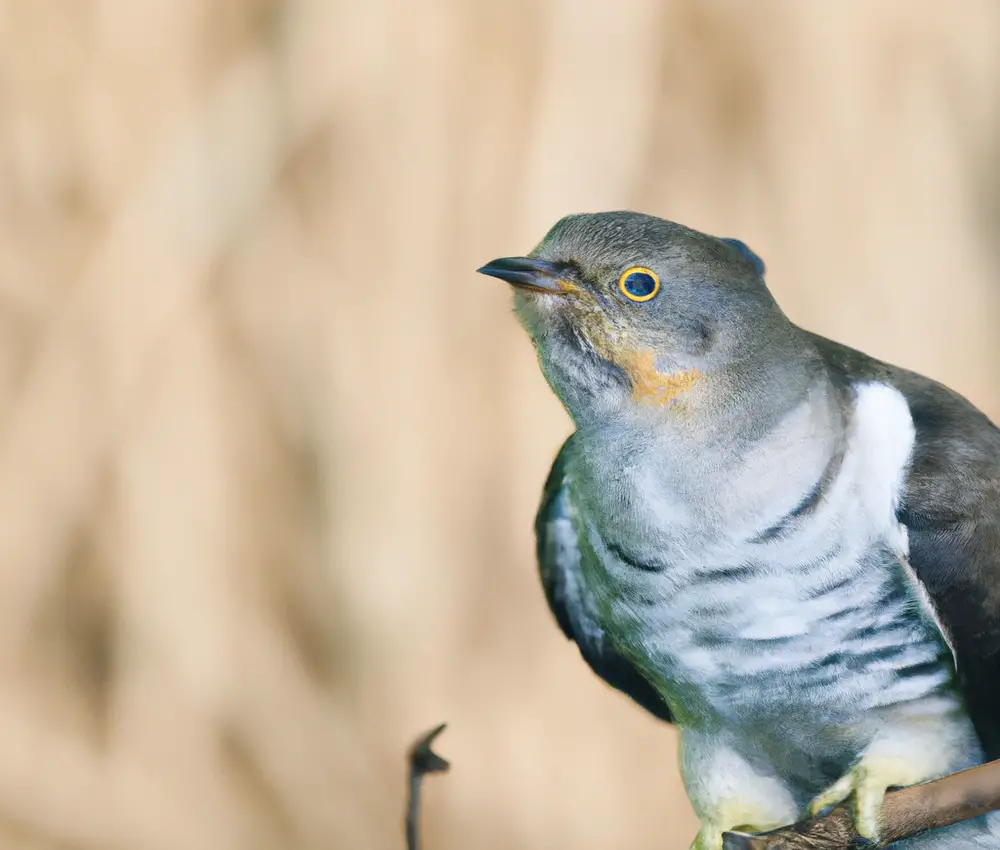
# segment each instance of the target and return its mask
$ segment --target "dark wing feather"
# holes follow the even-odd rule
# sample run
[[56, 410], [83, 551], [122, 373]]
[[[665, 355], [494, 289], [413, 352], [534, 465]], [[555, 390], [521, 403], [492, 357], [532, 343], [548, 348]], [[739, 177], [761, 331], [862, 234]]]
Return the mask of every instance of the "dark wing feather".
[[671, 716], [668, 708], [658, 693], [627, 659], [617, 652], [596, 618], [594, 603], [585, 586], [581, 569], [579, 542], [572, 521], [573, 509], [565, 471], [567, 454], [572, 440], [572, 435], [560, 450], [546, 482], [535, 524], [538, 562], [542, 584], [550, 608], [565, 636], [576, 643], [585, 661], [598, 676], [662, 720], [671, 721]]
[[990, 759], [1000, 758], [1000, 432], [988, 418], [962, 397], [942, 385], [914, 373], [884, 364], [856, 351], [816, 337], [821, 354], [835, 375], [881, 380], [896, 387], [908, 401], [917, 434], [909, 475], [898, 516], [908, 529], [910, 564], [929, 594], [954, 646], [960, 679], [969, 710]]

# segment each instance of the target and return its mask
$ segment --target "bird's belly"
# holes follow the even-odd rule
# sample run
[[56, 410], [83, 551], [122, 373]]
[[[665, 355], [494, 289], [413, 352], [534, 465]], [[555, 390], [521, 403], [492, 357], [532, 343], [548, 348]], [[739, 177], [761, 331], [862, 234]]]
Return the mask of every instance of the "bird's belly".
[[664, 695], [680, 725], [724, 728], [782, 765], [785, 771], [818, 781], [843, 769], [866, 744], [877, 726], [879, 710], [923, 699], [940, 701], [940, 711], [954, 710], [956, 699], [951, 654], [937, 630], [915, 611], [912, 590], [890, 554], [874, 548], [854, 567], [847, 582], [835, 570], [830, 576], [797, 582], [767, 563], [715, 568], [686, 583], [670, 582], [669, 591], [656, 574], [621, 573], [605, 585], [613, 590], [602, 607], [608, 631], [616, 643]]

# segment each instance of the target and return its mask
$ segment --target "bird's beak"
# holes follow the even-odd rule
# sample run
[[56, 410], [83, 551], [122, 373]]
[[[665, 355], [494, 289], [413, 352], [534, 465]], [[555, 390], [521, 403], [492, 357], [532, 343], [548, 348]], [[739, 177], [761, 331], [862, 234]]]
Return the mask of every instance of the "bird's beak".
[[576, 287], [564, 278], [566, 274], [566, 267], [529, 257], [508, 257], [494, 260], [479, 268], [476, 272], [503, 280], [517, 287], [552, 294], [563, 294], [576, 291]]

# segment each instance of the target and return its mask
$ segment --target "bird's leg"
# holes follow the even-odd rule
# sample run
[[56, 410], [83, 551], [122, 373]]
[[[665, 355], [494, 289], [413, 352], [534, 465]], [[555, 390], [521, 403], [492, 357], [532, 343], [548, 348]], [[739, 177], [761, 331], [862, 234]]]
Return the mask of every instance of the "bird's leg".
[[879, 828], [883, 799], [887, 789], [917, 784], [974, 764], [981, 753], [970, 723], [964, 716], [890, 718], [882, 727], [851, 769], [810, 803], [809, 814], [815, 816], [853, 796], [851, 804], [856, 830], [861, 837], [873, 842], [879, 842]]
[[907, 781], [918, 775], [904, 761], [892, 759], [863, 758], [860, 762], [812, 801], [809, 807], [809, 816], [816, 816], [853, 796], [852, 807], [856, 832], [862, 837], [874, 842], [879, 842], [879, 824], [883, 799], [886, 791], [889, 787], [910, 785], [929, 777], [921, 777], [912, 781]]
[[796, 815], [786, 814], [779, 820], [773, 820], [773, 812], [769, 806], [755, 805], [742, 798], [733, 798], [702, 814], [700, 812], [701, 826], [696, 837], [688, 850], [722, 850], [724, 832], [758, 833], [788, 825], [796, 820]]
[[681, 728], [681, 767], [688, 796], [702, 825], [690, 850], [722, 850], [722, 833], [729, 831], [759, 832], [790, 824], [798, 818], [799, 808], [787, 786], [775, 775], [749, 763], [732, 746], [720, 730], [696, 730]]
[[689, 847], [689, 850], [723, 850], [723, 833], [730, 832], [754, 833], [768, 831], [772, 826], [757, 826], [741, 824], [737, 825], [723, 826], [713, 823], [703, 823], [695, 839]]

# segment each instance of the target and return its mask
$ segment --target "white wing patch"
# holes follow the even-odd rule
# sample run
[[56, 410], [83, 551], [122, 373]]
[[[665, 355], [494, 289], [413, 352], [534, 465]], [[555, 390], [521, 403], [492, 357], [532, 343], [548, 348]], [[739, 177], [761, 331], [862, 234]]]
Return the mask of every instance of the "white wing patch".
[[907, 401], [895, 388], [879, 383], [865, 383], [856, 386], [856, 399], [854, 413], [849, 426], [848, 451], [856, 454], [859, 460], [858, 494], [867, 509], [866, 513], [876, 519], [884, 518], [891, 542], [903, 554], [908, 554], [908, 541], [905, 527], [895, 519], [915, 440], [915, 430]]
[[887, 511], [887, 539], [896, 550], [901, 564], [909, 579], [918, 601], [925, 613], [938, 629], [949, 648], [957, 667], [957, 659], [952, 639], [936, 611], [930, 596], [908, 561], [909, 550], [907, 528], [897, 520], [896, 514], [909, 468], [915, 441], [915, 430], [908, 402], [898, 390], [886, 384], [872, 382], [856, 385], [856, 403], [848, 437], [850, 449], [858, 452], [862, 459], [863, 472], [858, 481], [859, 493], [873, 516], [877, 517], [880, 512]]

